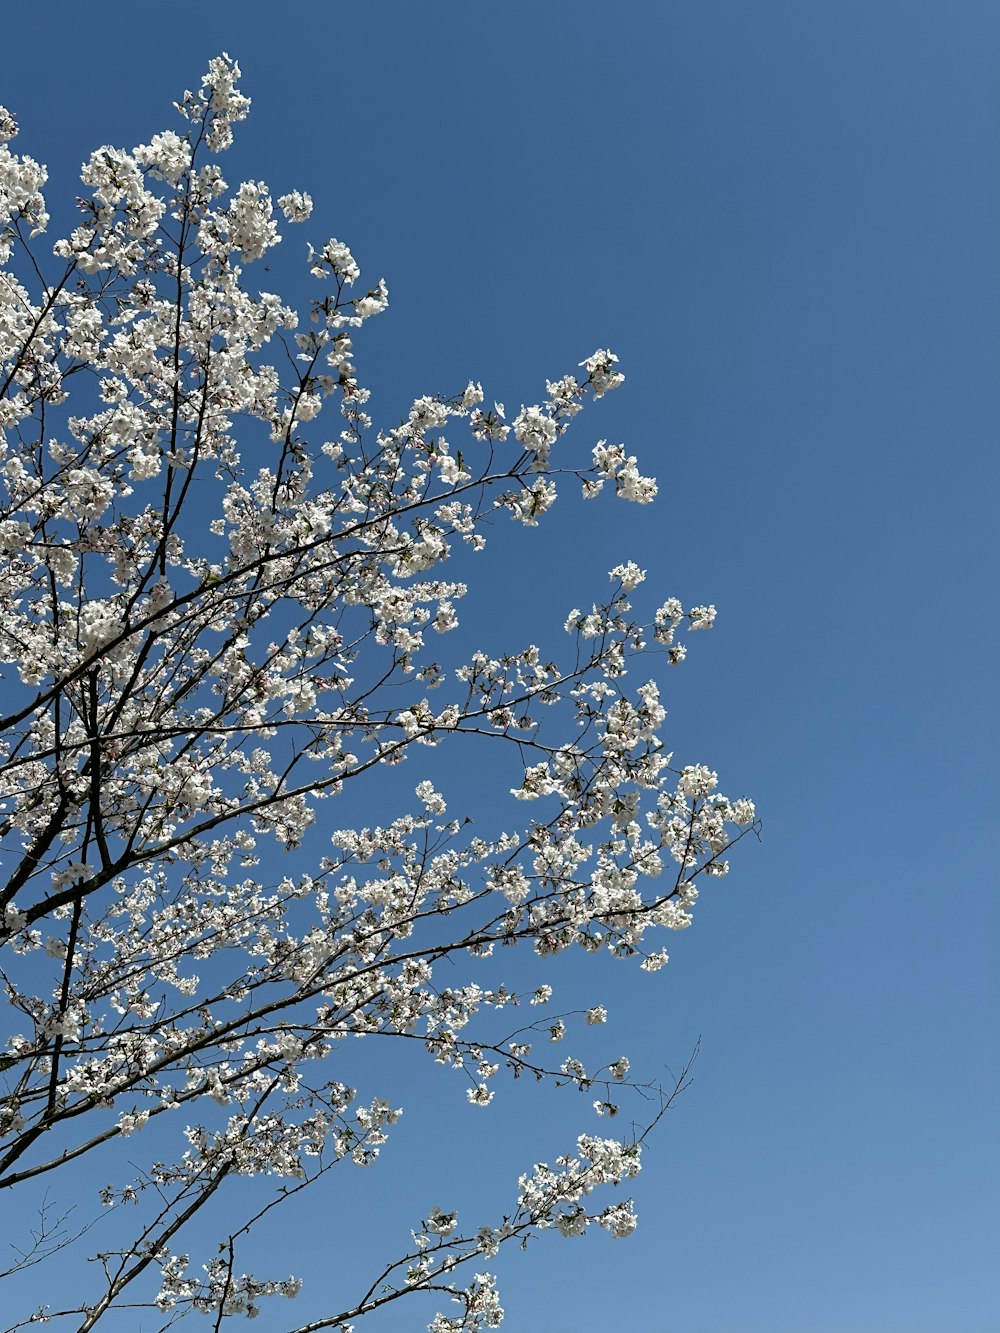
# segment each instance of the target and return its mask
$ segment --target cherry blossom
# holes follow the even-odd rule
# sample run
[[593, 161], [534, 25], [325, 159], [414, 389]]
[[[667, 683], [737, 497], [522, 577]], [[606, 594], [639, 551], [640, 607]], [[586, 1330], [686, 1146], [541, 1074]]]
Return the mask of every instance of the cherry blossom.
[[[697, 761], [678, 767], [664, 745], [663, 667], [684, 661], [686, 632], [712, 628], [716, 606], [644, 601], [650, 573], [624, 558], [583, 609], [554, 605], [552, 640], [492, 655], [463, 640], [463, 608], [481, 552], [543, 522], [563, 491], [649, 504], [658, 488], [623, 445], [579, 440], [585, 406], [624, 383], [616, 355], [600, 348], [511, 416], [474, 381], [453, 396], [423, 395], [381, 427], [355, 364], [354, 338], [389, 305], [385, 281], [367, 281], [343, 240], [307, 241], [313, 299], [301, 314], [268, 289], [266, 258], [288, 226], [312, 226], [312, 198], [297, 187], [275, 197], [263, 180], [228, 183], [218, 160], [249, 111], [236, 62], [223, 54], [176, 104], [180, 124], [129, 150], [101, 145], [83, 164], [77, 226], [48, 240], [44, 166], [12, 149], [18, 123], [0, 107], [0, 754], [0, 975], [6, 1003], [0, 1071], [0, 1189], [28, 1191], [81, 1167], [77, 1181], [108, 1180], [91, 1203], [113, 1215], [115, 1239], [62, 1306], [2, 1306], [10, 1330], [45, 1321], [86, 1333], [117, 1308], [255, 1318], [265, 1301], [298, 1295], [300, 1275], [245, 1273], [239, 1254], [248, 1234], [292, 1217], [298, 1195], [337, 1168], [359, 1192], [405, 1110], [375, 1088], [348, 1085], [353, 1037], [416, 1044], [454, 1077], [456, 1102], [484, 1121], [537, 1080], [598, 1093], [585, 1112], [605, 1126], [630, 1092], [646, 1122], [621, 1140], [574, 1131], [575, 1148], [523, 1172], [503, 1220], [463, 1219], [443, 1197], [356, 1289], [330, 1293], [330, 1313], [295, 1330], [347, 1329], [391, 1300], [424, 1297], [432, 1333], [497, 1328], [504, 1312], [484, 1260], [537, 1232], [630, 1234], [637, 1214], [622, 1192], [639, 1171], [647, 1133], [682, 1088], [637, 1083], [627, 1057], [601, 1046], [608, 1007], [559, 1008], [547, 961], [563, 951], [605, 952], [632, 968], [636, 988], [667, 962], [663, 932], [687, 929], [704, 882], [726, 873], [730, 848], [758, 826], [753, 802], [721, 795], [716, 771]], [[472, 824], [464, 790], [433, 752], [491, 754], [497, 827]], [[22, 1271], [60, 1265], [64, 1249], [90, 1245], [89, 1229], [53, 1240], [25, 1216]], [[206, 1208], [251, 1176], [271, 1201], [248, 1217]], [[401, 808], [385, 779], [401, 763], [414, 769]], [[217, 1243], [195, 1254], [197, 1226], [211, 1216]]]

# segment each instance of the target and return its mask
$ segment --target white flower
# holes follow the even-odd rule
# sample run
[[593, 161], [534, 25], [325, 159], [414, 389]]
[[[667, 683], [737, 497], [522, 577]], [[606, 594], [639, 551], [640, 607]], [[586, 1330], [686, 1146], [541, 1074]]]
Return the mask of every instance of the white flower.
[[121, 1113], [117, 1123], [120, 1134], [125, 1137], [130, 1136], [144, 1126], [149, 1118], [149, 1112], [139, 1112], [135, 1113]]
[[452, 603], [446, 600], [440, 603], [433, 622], [436, 630], [440, 633], [445, 633], [457, 627], [458, 623], [458, 616]]
[[317, 252], [310, 245], [309, 254], [312, 275], [321, 278], [331, 273], [346, 284], [351, 285], [360, 275], [360, 269], [347, 246], [333, 237], [326, 242], [321, 251]]
[[617, 388], [624, 380], [624, 375], [614, 370], [614, 366], [618, 363], [618, 357], [606, 349], [599, 349], [579, 365], [587, 370], [593, 389], [595, 398], [599, 398], [605, 393]]
[[611, 570], [609, 576], [612, 581], [621, 581], [624, 591], [629, 592], [643, 582], [646, 576], [646, 571], [641, 569], [631, 560], [626, 563], [618, 565]]
[[561, 1235], [568, 1237], [580, 1236], [586, 1233], [587, 1221], [586, 1210], [577, 1204], [565, 1211], [557, 1213], [554, 1219], [556, 1227]]
[[17, 909], [14, 902], [8, 902], [4, 908], [4, 925], [5, 929], [12, 933], [23, 929], [27, 922], [27, 915], [23, 912]]
[[538, 406], [523, 407], [513, 423], [515, 438], [537, 455], [537, 463], [542, 466], [547, 461], [551, 447], [558, 435], [558, 428], [555, 420]]
[[697, 799], [704, 798], [714, 791], [718, 783], [718, 775], [703, 765], [689, 765], [683, 769], [678, 784], [678, 789], [682, 794]]
[[259, 258], [279, 240], [277, 227], [272, 218], [272, 205], [266, 185], [262, 182], [243, 182], [223, 218], [227, 246], [231, 249], [240, 249], [246, 262], [250, 262]]
[[81, 650], [85, 658], [93, 656], [121, 631], [122, 625], [118, 613], [113, 605], [107, 602], [97, 601], [89, 604], [81, 610], [79, 638]]
[[416, 786], [415, 793], [430, 813], [439, 816], [446, 812], [446, 804], [440, 793], [436, 791], [432, 783], [428, 780], [424, 780]]
[[427, 1229], [442, 1237], [447, 1236], [453, 1232], [457, 1225], [457, 1212], [453, 1210], [447, 1213], [435, 1206], [429, 1213], [426, 1223]]
[[616, 490], [620, 497], [637, 503], [644, 504], [650, 503], [656, 496], [658, 488], [654, 478], [640, 475], [636, 467], [630, 462], [619, 471], [616, 477]]
[[631, 1201], [624, 1202], [610, 1206], [601, 1213], [598, 1219], [600, 1225], [610, 1232], [614, 1238], [622, 1238], [628, 1236], [635, 1230], [638, 1220]]
[[669, 962], [669, 956], [665, 948], [648, 956], [640, 965], [641, 969], [651, 973], [659, 970]]
[[313, 204], [311, 196], [307, 193], [293, 191], [278, 198], [277, 202], [286, 220], [292, 223], [297, 223], [306, 220], [311, 215]]

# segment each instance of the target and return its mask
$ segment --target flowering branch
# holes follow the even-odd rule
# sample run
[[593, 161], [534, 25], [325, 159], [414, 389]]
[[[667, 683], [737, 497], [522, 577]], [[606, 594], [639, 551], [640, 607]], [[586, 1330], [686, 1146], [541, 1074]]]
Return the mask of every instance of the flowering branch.
[[[474, 382], [458, 395], [419, 397], [395, 426], [377, 430], [352, 357], [355, 332], [388, 306], [384, 281], [357, 296], [360, 268], [339, 239], [308, 247], [310, 274], [323, 286], [307, 318], [249, 280], [283, 226], [307, 223], [312, 200], [295, 189], [274, 200], [263, 181], [227, 185], [216, 160], [249, 110], [235, 63], [224, 55], [177, 105], [185, 124], [129, 151], [103, 146], [83, 165], [79, 225], [43, 258], [45, 168], [10, 149], [17, 124], [0, 109], [0, 675], [0, 982], [6, 1002], [0, 1072], [0, 1190], [21, 1190], [90, 1159], [116, 1177], [101, 1190], [109, 1242], [72, 1309], [15, 1311], [10, 1330], [53, 1319], [85, 1333], [116, 1309], [198, 1310], [214, 1322], [256, 1314], [263, 1296], [295, 1296], [301, 1282], [240, 1272], [240, 1244], [341, 1165], [371, 1166], [402, 1111], [331, 1076], [334, 1051], [350, 1036], [405, 1040], [458, 1073], [473, 1114], [495, 1101], [498, 1072], [600, 1093], [591, 1110], [613, 1119], [624, 1095], [650, 1096], [623, 1056], [551, 1060], [538, 1052], [575, 1031], [589, 1043], [608, 1015], [603, 1004], [497, 1029], [496, 1013], [553, 998], [534, 972], [560, 951], [606, 951], [653, 973], [668, 961], [659, 933], [687, 928], [703, 882], [726, 873], [730, 848], [758, 826], [752, 801], [726, 799], [707, 765], [675, 765], [663, 745], [659, 668], [683, 663], [690, 633], [712, 628], [716, 607], [669, 600], [636, 611], [647, 574], [630, 560], [612, 569], [610, 592], [563, 618], [568, 652], [527, 644], [498, 656], [460, 644], [460, 607], [499, 518], [536, 527], [566, 486], [646, 505], [658, 489], [622, 445], [600, 440], [583, 454], [563, 439], [584, 405], [623, 383], [616, 356], [601, 348], [511, 417]], [[460, 1308], [433, 1318], [432, 1333], [497, 1327], [503, 1312], [488, 1272], [459, 1286], [455, 1274], [544, 1229], [579, 1235], [593, 1222], [622, 1237], [635, 1226], [630, 1202], [593, 1206], [591, 1193], [635, 1176], [645, 1138], [687, 1082], [688, 1066], [647, 1124], [626, 1141], [579, 1134], [575, 1151], [522, 1176], [516, 1209], [497, 1226], [459, 1233], [454, 1213], [432, 1210], [403, 1257], [385, 1263], [365, 1293], [296, 1333], [347, 1325], [405, 1294], [443, 1292]], [[539, 813], [514, 832], [477, 831], [467, 810], [450, 817], [434, 749], [481, 762], [475, 771]], [[70, 1235], [47, 1214], [3, 1278], [73, 1255], [90, 1226]], [[219, 1248], [197, 1277], [178, 1246], [195, 1218], [219, 1228]], [[254, 1175], [274, 1188], [241, 1219], [220, 1214], [231, 1180]], [[508, 950], [505, 979], [481, 986], [452, 967]], [[405, 810], [387, 771], [411, 760], [421, 766]], [[124, 1180], [120, 1141], [144, 1134], [151, 1147]], [[318, 819], [323, 800], [347, 809], [345, 828]], [[378, 810], [379, 820], [353, 827], [358, 808]]]

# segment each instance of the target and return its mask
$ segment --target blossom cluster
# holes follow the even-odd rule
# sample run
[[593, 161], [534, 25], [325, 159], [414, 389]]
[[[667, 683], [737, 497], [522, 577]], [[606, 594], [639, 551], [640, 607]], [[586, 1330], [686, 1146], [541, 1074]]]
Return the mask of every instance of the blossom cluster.
[[[430, 1059], [454, 1071], [461, 1098], [486, 1117], [523, 1075], [600, 1093], [593, 1110], [611, 1117], [631, 1085], [629, 1058], [613, 1050], [586, 1060], [609, 1016], [605, 1003], [496, 1029], [522, 1006], [548, 1006], [554, 989], [536, 975], [556, 953], [605, 951], [651, 974], [667, 963], [662, 933], [688, 927], [704, 880], [727, 873], [729, 848], [757, 825], [752, 801], [726, 798], [707, 764], [675, 765], [664, 744], [661, 664], [680, 665], [689, 633], [714, 626], [716, 606], [644, 601], [647, 572], [623, 559], [587, 610], [570, 609], [556, 649], [526, 642], [500, 655], [461, 643], [462, 608], [486, 543], [545, 520], [567, 475], [584, 493], [649, 504], [658, 487], [621, 443], [576, 444], [580, 412], [624, 382], [615, 354], [600, 348], [511, 415], [474, 380], [456, 396], [422, 395], [381, 430], [355, 364], [354, 338], [389, 302], [384, 280], [367, 285], [347, 243], [314, 236], [307, 262], [316, 295], [303, 316], [260, 284], [284, 227], [312, 225], [311, 196], [253, 179], [229, 185], [217, 160], [250, 110], [236, 63], [223, 55], [177, 104], [183, 123], [129, 150], [102, 146], [82, 166], [78, 225], [35, 256], [48, 225], [45, 167], [11, 150], [18, 124], [0, 107], [0, 849], [0, 950], [7, 1008], [0, 1061], [0, 1188], [35, 1184], [86, 1159], [109, 1164], [101, 1201], [137, 1227], [67, 1317], [84, 1329], [140, 1296], [165, 1314], [257, 1315], [262, 1297], [297, 1294], [299, 1279], [243, 1273], [234, 1252], [251, 1223], [226, 1235], [203, 1265], [176, 1247], [177, 1234], [231, 1180], [253, 1177], [280, 1212], [331, 1168], [372, 1167], [403, 1109], [335, 1078], [359, 1036], [420, 1043]], [[619, 1238], [636, 1225], [628, 1200], [595, 1206], [589, 1197], [638, 1173], [639, 1144], [582, 1134], [574, 1151], [524, 1175], [508, 1221], [458, 1234], [454, 1211], [431, 1210], [410, 1252], [330, 1321], [343, 1327], [403, 1293], [443, 1288], [460, 1309], [434, 1316], [433, 1333], [497, 1327], [503, 1315], [492, 1276], [476, 1270], [506, 1242], [540, 1229], [578, 1236], [593, 1222]], [[514, 832], [474, 828], [432, 750], [464, 747], [495, 758], [481, 770], [521, 820]], [[416, 765], [400, 810], [387, 770]], [[464, 972], [493, 957], [488, 985]]]

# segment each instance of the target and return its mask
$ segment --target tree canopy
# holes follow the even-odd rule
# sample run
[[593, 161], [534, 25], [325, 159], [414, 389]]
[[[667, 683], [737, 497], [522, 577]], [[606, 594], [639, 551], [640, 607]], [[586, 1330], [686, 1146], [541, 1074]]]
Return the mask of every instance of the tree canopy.
[[[636, 1215], [619, 1189], [639, 1171], [643, 1140], [687, 1077], [664, 1089], [637, 1081], [625, 1056], [594, 1065], [581, 1057], [607, 1011], [552, 1012], [550, 983], [529, 986], [513, 959], [605, 951], [650, 973], [667, 963], [663, 932], [688, 927], [702, 881], [727, 873], [729, 848], [757, 826], [752, 801], [723, 797], [708, 765], [675, 763], [663, 746], [660, 668], [683, 663], [686, 634], [713, 626], [715, 606], [645, 601], [645, 570], [621, 562], [589, 608], [558, 611], [559, 642], [486, 652], [456, 632], [486, 547], [543, 521], [564, 486], [593, 501], [652, 502], [658, 488], [622, 444], [563, 441], [580, 410], [623, 383], [616, 356], [601, 348], [546, 386], [542, 400], [510, 414], [475, 382], [451, 397], [421, 396], [395, 426], [378, 428], [353, 360], [356, 331], [387, 307], [386, 283], [365, 287], [348, 246], [333, 237], [308, 249], [318, 293], [304, 318], [260, 283], [280, 226], [310, 222], [311, 198], [299, 190], [274, 199], [261, 180], [229, 187], [216, 160], [249, 110], [235, 62], [223, 55], [177, 105], [182, 122], [130, 151], [101, 146], [83, 166], [78, 227], [49, 245], [42, 165], [11, 150], [15, 118], [0, 109], [0, 643], [1, 977], [6, 1001], [0, 1067], [0, 1189], [24, 1232], [5, 1275], [4, 1328], [48, 1320], [86, 1333], [119, 1308], [145, 1308], [165, 1326], [190, 1310], [222, 1322], [299, 1291], [301, 1277], [246, 1272], [239, 1251], [250, 1231], [294, 1223], [295, 1199], [333, 1170], [373, 1164], [402, 1110], [373, 1089], [352, 1087], [353, 1036], [416, 1042], [454, 1072], [473, 1115], [483, 1115], [506, 1080], [551, 1080], [586, 1090], [603, 1132], [628, 1093], [644, 1093], [642, 1123], [625, 1137], [580, 1132], [558, 1159], [521, 1176], [505, 1217], [468, 1220], [436, 1205], [413, 1223], [411, 1247], [372, 1258], [372, 1271], [296, 1331], [345, 1327], [402, 1296], [430, 1292], [433, 1333], [496, 1327], [503, 1314], [488, 1262], [505, 1243], [550, 1228], [576, 1236], [593, 1224], [625, 1237]], [[491, 829], [467, 818], [461, 784], [436, 754], [462, 748], [503, 811]], [[390, 767], [414, 768], [405, 812], [385, 797]], [[226, 1189], [238, 1177], [260, 1178], [254, 1205], [237, 1217]], [[49, 1278], [76, 1252], [98, 1261], [65, 1288]], [[216, 1244], [192, 1255], [185, 1239], [196, 1219], [212, 1227]], [[83, 1185], [98, 1176], [93, 1208], [113, 1215], [97, 1243]], [[50, 1179], [79, 1198], [73, 1214], [51, 1202]]]

